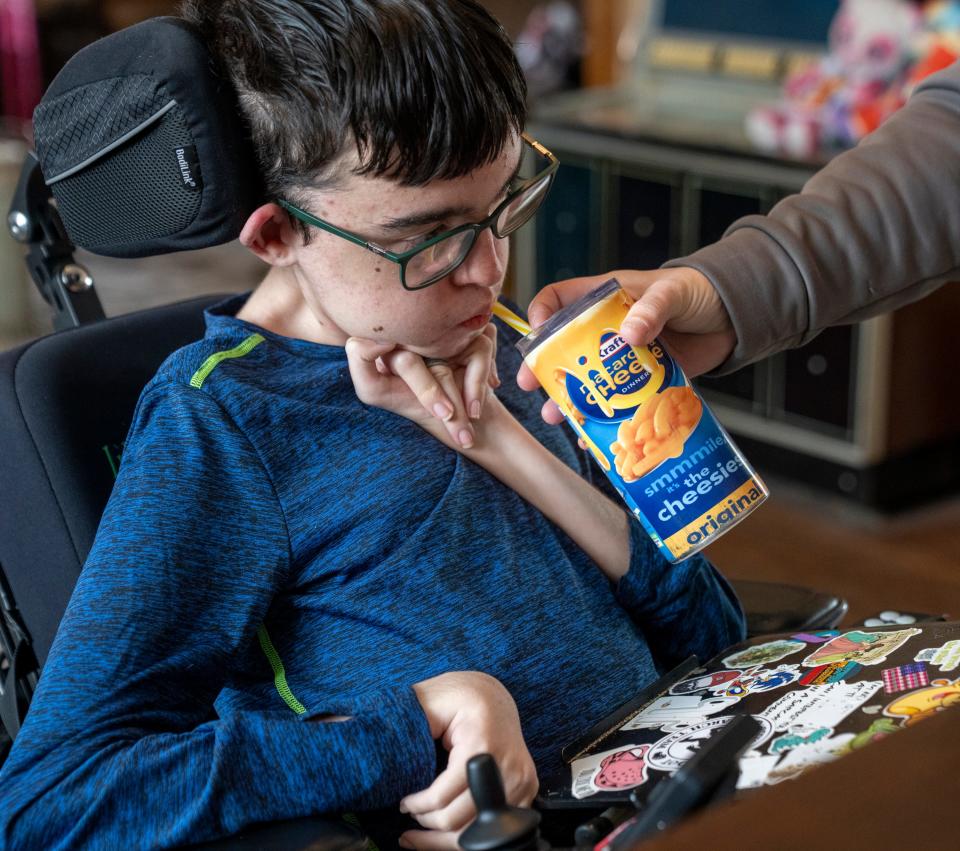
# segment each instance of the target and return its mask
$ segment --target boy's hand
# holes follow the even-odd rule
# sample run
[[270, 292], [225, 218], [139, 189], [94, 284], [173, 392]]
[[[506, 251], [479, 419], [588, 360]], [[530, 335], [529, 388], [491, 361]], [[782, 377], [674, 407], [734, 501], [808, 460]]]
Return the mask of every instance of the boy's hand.
[[473, 445], [475, 433], [471, 420], [479, 419], [491, 388], [499, 387], [500, 381], [496, 369], [496, 327], [489, 323], [483, 333], [455, 357], [440, 361], [428, 361], [419, 355], [394, 345], [357, 338], [347, 339], [345, 346], [350, 372], [358, 397], [364, 403], [392, 411], [425, 427], [432, 422], [442, 422], [452, 441], [465, 449]]
[[401, 847], [421, 849], [456, 849], [458, 834], [475, 819], [476, 811], [466, 781], [466, 763], [472, 756], [486, 752], [494, 757], [502, 774], [507, 802], [519, 806], [529, 806], [538, 790], [536, 769], [523, 740], [516, 706], [508, 691], [497, 679], [479, 672], [451, 672], [417, 683], [413, 687], [427, 717], [432, 736], [441, 740], [449, 755], [447, 767], [427, 789], [408, 796], [401, 801], [401, 810], [410, 813], [427, 831], [407, 831], [400, 839]]
[[[725, 306], [708, 278], [690, 266], [651, 271], [621, 270], [602, 275], [565, 280], [546, 287], [535, 296], [528, 309], [528, 317], [533, 327], [537, 327], [558, 310], [596, 288], [611, 277], [616, 277], [626, 292], [636, 299], [620, 329], [621, 334], [631, 345], [644, 346], [659, 335], [689, 377], [693, 377], [717, 366], [727, 359], [736, 344], [736, 337]], [[541, 386], [527, 366], [523, 365], [517, 375], [518, 385], [526, 391]], [[552, 424], [562, 423], [563, 418], [555, 404], [548, 400], [542, 411], [543, 419]]]

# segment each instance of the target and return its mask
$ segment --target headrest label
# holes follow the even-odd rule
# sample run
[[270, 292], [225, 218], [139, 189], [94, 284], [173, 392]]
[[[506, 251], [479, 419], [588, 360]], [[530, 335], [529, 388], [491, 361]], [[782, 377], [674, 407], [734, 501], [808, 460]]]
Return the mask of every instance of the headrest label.
[[195, 145], [175, 147], [175, 154], [178, 171], [184, 186], [193, 191], [200, 191], [203, 187], [196, 147]]

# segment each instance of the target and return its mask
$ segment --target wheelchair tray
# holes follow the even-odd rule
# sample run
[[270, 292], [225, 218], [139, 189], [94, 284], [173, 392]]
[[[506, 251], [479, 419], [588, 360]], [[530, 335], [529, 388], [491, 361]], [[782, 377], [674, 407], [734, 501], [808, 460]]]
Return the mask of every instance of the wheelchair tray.
[[602, 808], [635, 800], [639, 807], [659, 781], [669, 776], [695, 754], [702, 744], [739, 714], [751, 714], [762, 728], [739, 763], [738, 792], [784, 781], [920, 721], [960, 700], [960, 622], [920, 622], [906, 626], [858, 627], [763, 636], [735, 645], [698, 669], [690, 659], [564, 749], [565, 770], [542, 781], [537, 806], [543, 809]]

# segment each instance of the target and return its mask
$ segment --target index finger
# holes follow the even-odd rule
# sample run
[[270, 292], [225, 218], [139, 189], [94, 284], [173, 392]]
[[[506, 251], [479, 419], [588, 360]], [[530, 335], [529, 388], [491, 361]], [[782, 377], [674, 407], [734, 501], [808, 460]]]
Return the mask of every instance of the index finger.
[[467, 787], [465, 764], [458, 760], [447, 766], [434, 780], [430, 786], [425, 789], [407, 796], [400, 802], [402, 812], [409, 813], [415, 817], [432, 811], [444, 809], [463, 792]]

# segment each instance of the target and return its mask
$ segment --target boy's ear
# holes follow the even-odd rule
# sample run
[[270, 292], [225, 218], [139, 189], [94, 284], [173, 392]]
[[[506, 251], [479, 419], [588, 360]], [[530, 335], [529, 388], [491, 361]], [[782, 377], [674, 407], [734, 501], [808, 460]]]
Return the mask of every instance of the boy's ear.
[[302, 235], [293, 225], [287, 212], [275, 203], [267, 203], [256, 209], [248, 218], [239, 236], [239, 241], [261, 259], [272, 265], [279, 266], [290, 265], [296, 261], [296, 250], [302, 243]]

